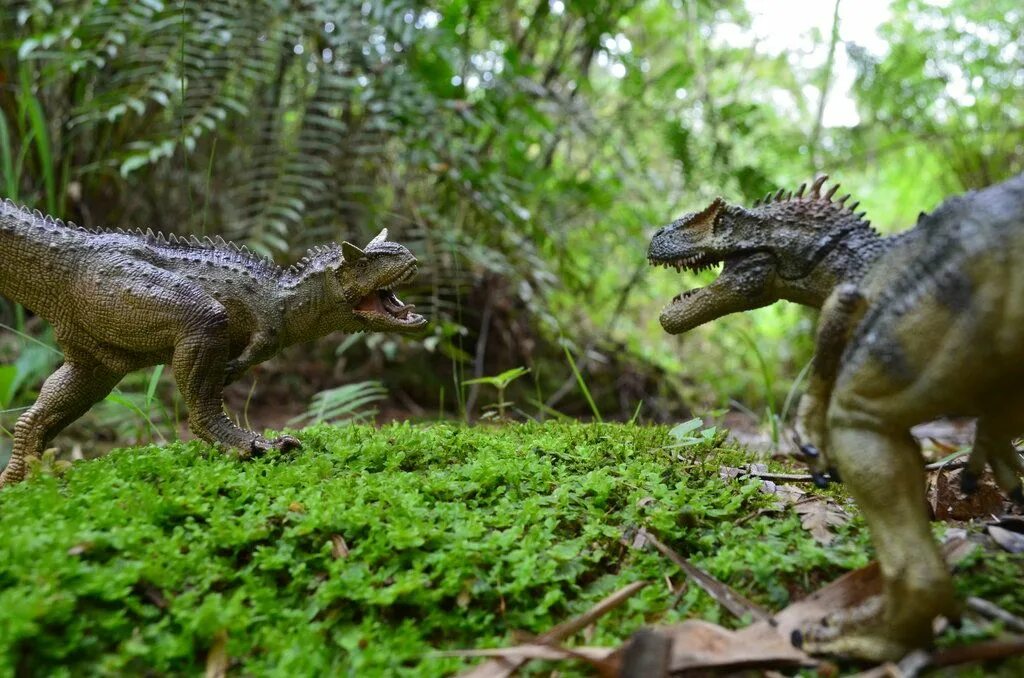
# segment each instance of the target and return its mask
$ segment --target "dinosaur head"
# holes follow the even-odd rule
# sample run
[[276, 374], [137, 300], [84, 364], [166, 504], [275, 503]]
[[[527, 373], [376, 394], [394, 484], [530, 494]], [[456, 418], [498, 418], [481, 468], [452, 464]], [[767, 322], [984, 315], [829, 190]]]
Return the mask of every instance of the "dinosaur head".
[[[334, 324], [340, 325], [339, 329], [350, 331], [374, 331], [416, 333], [428, 323], [427, 319], [414, 312], [414, 305], [402, 303], [393, 290], [412, 280], [417, 272], [417, 260], [405, 246], [387, 240], [387, 228], [362, 248], [347, 242], [316, 251], [307, 257], [308, 263], [300, 267], [302, 278], [310, 277], [305, 269], [321, 270], [326, 277], [326, 290], [329, 297], [339, 301], [333, 312], [341, 316]], [[318, 265], [321, 258], [325, 260], [325, 265]]]
[[858, 205], [843, 206], [849, 196], [833, 201], [838, 184], [822, 194], [821, 189], [827, 177], [823, 176], [815, 181], [805, 196], [805, 184], [794, 194], [782, 190], [759, 201], [750, 209], [728, 205], [719, 197], [700, 212], [689, 213], [657, 231], [650, 244], [648, 258], [651, 264], [695, 272], [721, 264], [721, 273], [709, 286], [681, 292], [661, 313], [660, 322], [666, 331], [673, 334], [681, 333], [727, 314], [765, 306], [784, 298], [818, 307], [831, 290], [828, 275], [818, 275], [821, 263], [842, 245], [851, 252], [861, 245], [869, 248], [878, 235], [852, 210]]

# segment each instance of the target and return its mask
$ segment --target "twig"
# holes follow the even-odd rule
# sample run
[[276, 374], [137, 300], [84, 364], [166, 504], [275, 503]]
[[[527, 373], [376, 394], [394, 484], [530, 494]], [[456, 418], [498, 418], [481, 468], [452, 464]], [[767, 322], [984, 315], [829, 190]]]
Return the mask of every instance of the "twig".
[[940, 470], [954, 470], [966, 466], [966, 460], [957, 460], [955, 461], [941, 461], [928, 464], [923, 468], [927, 471]]
[[813, 477], [808, 474], [790, 474], [747, 471], [738, 477], [754, 477], [775, 482], [813, 482]]
[[[492, 296], [488, 295], [484, 305], [474, 359], [474, 369], [473, 378], [478, 379], [482, 377], [484, 371], [487, 345], [492, 312]], [[471, 386], [466, 402], [466, 412], [471, 417], [479, 392], [480, 384], [476, 383]]]
[[[535, 643], [547, 645], [567, 638], [586, 627], [601, 617], [622, 604], [650, 582], [644, 581], [637, 581], [626, 586], [603, 599], [582, 615], [558, 624], [535, 639]], [[503, 678], [510, 676], [529, 660], [518, 659], [493, 659], [460, 674], [461, 678]]]
[[[814, 482], [813, 477], [809, 474], [792, 474], [746, 471], [740, 477], [754, 477], [775, 482]], [[942, 461], [929, 464], [924, 467], [924, 471], [947, 470], [954, 470], [966, 466], [966, 460], [956, 460], [954, 461]]]
[[1007, 658], [1024, 654], [1024, 637], [1011, 637], [1006, 639], [937, 651], [932, 657], [932, 666], [940, 667], [975, 662], [981, 662]]
[[1018, 632], [1024, 633], [1024, 620], [993, 603], [977, 597], [968, 597], [967, 602], [968, 609], [986, 618], [1002, 622], [1006, 628]]
[[588, 611], [581, 615], [557, 625], [537, 638], [544, 642], [558, 641], [569, 637], [581, 630], [625, 602], [640, 590], [648, 585], [648, 581], [638, 581], [630, 584], [603, 599]]
[[772, 615], [768, 612], [715, 578], [695, 566], [659, 540], [651, 533], [645, 530], [646, 539], [666, 557], [679, 567], [685, 574], [704, 590], [715, 600], [738, 618], [742, 618], [745, 614], [749, 614], [758, 620], [770, 620]]

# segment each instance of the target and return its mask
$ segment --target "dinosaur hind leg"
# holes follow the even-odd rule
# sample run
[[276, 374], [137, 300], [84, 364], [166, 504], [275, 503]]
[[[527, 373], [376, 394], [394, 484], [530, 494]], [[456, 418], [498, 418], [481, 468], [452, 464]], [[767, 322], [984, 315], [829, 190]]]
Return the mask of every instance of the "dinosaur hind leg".
[[1019, 454], [1012, 444], [1013, 439], [1024, 427], [1020, 426], [1019, 417], [990, 414], [979, 417], [974, 444], [962, 477], [964, 491], [971, 491], [977, 479], [983, 471], [986, 462], [991, 466], [997, 483], [1002, 490], [1017, 501], [1022, 501], [1021, 476], [1024, 471], [1024, 465]]
[[191, 322], [175, 343], [172, 363], [176, 381], [189, 411], [189, 426], [197, 436], [209, 442], [218, 442], [237, 449], [246, 457], [272, 448], [289, 449], [299, 446], [299, 441], [291, 436], [284, 436], [271, 442], [257, 434], [235, 425], [224, 413], [222, 394], [229, 347], [227, 316], [225, 309], [217, 303], [211, 303], [198, 314], [193, 307]]
[[871, 599], [861, 608], [836, 614], [804, 630], [805, 642], [809, 650], [855, 656], [875, 660], [898, 659], [911, 649], [928, 645], [931, 641], [933, 619], [939, 615], [955, 615], [956, 610], [951, 578], [932, 537], [927, 514], [920, 452], [907, 431], [877, 427], [866, 418], [853, 416], [834, 404], [830, 412], [830, 447], [843, 479], [868, 523], [883, 578], [882, 597]]
[[124, 375], [111, 370], [97, 363], [75, 362], [66, 362], [44, 382], [36, 402], [18, 420], [15, 424], [12, 457], [0, 477], [0, 488], [24, 479], [28, 456], [39, 457], [48, 443], [62, 430], [80, 417], [94, 404], [107, 395]]

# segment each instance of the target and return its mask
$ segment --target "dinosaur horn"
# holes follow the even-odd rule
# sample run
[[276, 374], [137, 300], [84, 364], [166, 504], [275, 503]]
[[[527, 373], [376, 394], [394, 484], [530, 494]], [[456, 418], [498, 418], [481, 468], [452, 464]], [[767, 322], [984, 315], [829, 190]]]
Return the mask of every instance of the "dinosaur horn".
[[811, 188], [811, 196], [815, 198], [820, 198], [820, 190], [824, 183], [828, 179], [828, 175], [821, 175], [812, 183]]
[[806, 181], [805, 183], [801, 183], [801, 184], [795, 194], [797, 198], [802, 198], [804, 192], [806, 188]]
[[725, 205], [725, 201], [720, 197], [716, 197], [707, 207], [696, 215], [693, 219], [693, 223], [698, 223], [706, 221], [713, 221], [719, 212]]
[[343, 257], [345, 261], [350, 263], [358, 260], [365, 256], [364, 250], [344, 240], [341, 245]]
[[841, 184], [837, 183], [825, 194], [824, 198], [830, 201], [833, 196], [839, 188]]
[[388, 232], [387, 228], [383, 228], [380, 233], [376, 236], [368, 243], [367, 248], [382, 243], [386, 241], [388, 236]]

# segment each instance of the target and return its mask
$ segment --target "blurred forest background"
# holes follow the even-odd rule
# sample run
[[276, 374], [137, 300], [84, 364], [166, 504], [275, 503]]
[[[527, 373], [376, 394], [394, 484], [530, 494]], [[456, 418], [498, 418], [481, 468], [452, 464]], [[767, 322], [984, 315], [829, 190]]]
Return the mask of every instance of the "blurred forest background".
[[[317, 242], [348, 239], [361, 244], [385, 227], [422, 260], [419, 281], [401, 295], [433, 320], [419, 341], [384, 335], [339, 336], [289, 350], [228, 389], [229, 408], [257, 428], [356, 417], [480, 419], [500, 401], [507, 417], [577, 416], [664, 421], [732, 411], [771, 431], [790, 413], [795, 382], [810, 358], [813, 315], [786, 303], [716, 322], [684, 336], [668, 337], [657, 324], [658, 311], [675, 293], [700, 282], [645, 265], [646, 246], [653, 229], [719, 195], [744, 205], [778, 187], [793, 188], [823, 171], [842, 183], [884, 233], [906, 228], [948, 194], [996, 182], [1024, 168], [1024, 12], [1018, 0], [772, 2], [768, 0], [379, 0], [4, 0], [0, 13], [0, 195], [83, 225], [152, 227], [177, 233], [220, 233], [288, 264]], [[70, 439], [134, 443], [178, 435], [183, 410], [168, 376], [159, 368], [130, 376], [108, 400], [75, 426]], [[60, 359], [46, 326], [21, 308], [0, 304], [0, 422], [7, 430]]]

